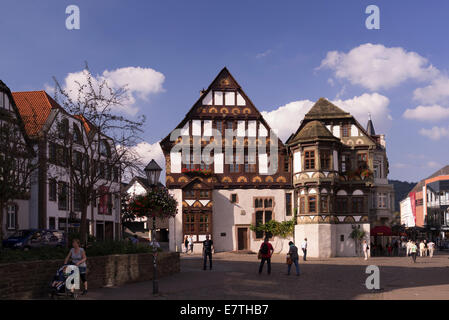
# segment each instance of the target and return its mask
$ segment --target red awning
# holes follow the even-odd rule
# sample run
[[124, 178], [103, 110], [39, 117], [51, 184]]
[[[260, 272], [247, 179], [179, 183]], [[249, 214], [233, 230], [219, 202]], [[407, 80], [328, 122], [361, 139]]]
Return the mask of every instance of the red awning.
[[391, 236], [392, 234], [392, 232], [390, 228], [386, 226], [377, 226], [377, 227], [372, 228], [370, 232], [371, 236]]

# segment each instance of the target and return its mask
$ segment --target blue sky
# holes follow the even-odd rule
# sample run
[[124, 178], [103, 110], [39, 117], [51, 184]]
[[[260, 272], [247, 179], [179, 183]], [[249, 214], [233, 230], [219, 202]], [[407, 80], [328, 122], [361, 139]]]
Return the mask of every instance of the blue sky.
[[[373, 113], [374, 124], [378, 132], [386, 134], [391, 178], [412, 181], [424, 178], [449, 162], [449, 114], [449, 88], [446, 81], [449, 68], [449, 43], [447, 39], [449, 3], [445, 0], [417, 1], [346, 0], [342, 1], [169, 1], [111, 0], [82, 1], [42, 0], [36, 1], [1, 1], [0, 28], [2, 35], [0, 50], [0, 77], [13, 91], [40, 90], [52, 85], [52, 75], [63, 81], [68, 74], [80, 72], [86, 59], [95, 74], [132, 67], [145, 68], [157, 72], [159, 85], [150, 90], [136, 89], [133, 110], [147, 116], [144, 138], [151, 146], [147, 149], [154, 153], [155, 143], [168, 134], [181, 120], [198, 97], [200, 89], [207, 87], [222, 67], [227, 66], [257, 107], [276, 125], [283, 126], [281, 112], [288, 111], [300, 116], [311, 102], [323, 97], [338, 101], [360, 115], [360, 121], [364, 126], [368, 111]], [[68, 31], [65, 26], [65, 8], [72, 3], [80, 7], [81, 29]], [[380, 30], [368, 30], [365, 26], [365, 7], [375, 3], [380, 9]], [[387, 61], [386, 65], [370, 75], [370, 61], [363, 56]], [[332, 60], [328, 53], [335, 51], [339, 61]], [[409, 117], [403, 116], [409, 108]]]

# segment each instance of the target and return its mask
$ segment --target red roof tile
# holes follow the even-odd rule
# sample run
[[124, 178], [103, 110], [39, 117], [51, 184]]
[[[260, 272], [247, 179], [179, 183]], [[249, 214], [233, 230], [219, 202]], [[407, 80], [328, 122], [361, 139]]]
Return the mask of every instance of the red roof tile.
[[19, 110], [21, 116], [25, 124], [25, 129], [28, 135], [31, 137], [38, 135], [50, 114], [51, 110], [57, 108], [62, 110], [62, 107], [44, 91], [16, 92], [12, 93], [15, 102]]

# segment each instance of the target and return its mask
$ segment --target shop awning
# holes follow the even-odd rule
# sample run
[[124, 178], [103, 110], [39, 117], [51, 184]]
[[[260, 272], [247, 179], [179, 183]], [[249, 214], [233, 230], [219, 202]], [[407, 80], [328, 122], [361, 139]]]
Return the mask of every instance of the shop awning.
[[378, 226], [371, 229], [370, 234], [372, 236], [391, 236], [392, 234], [392, 232], [390, 228], [386, 226]]

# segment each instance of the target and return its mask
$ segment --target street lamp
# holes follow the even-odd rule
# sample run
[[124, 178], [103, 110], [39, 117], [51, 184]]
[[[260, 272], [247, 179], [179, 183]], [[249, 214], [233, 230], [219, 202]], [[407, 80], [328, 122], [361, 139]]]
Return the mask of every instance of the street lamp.
[[[146, 174], [149, 184], [152, 190], [157, 187], [162, 169], [156, 162], [153, 158], [147, 166], [146, 166], [144, 170]], [[158, 294], [157, 266], [157, 249], [155, 239], [156, 221], [156, 217], [157, 216], [153, 215], [153, 224], [152, 228], [151, 235], [153, 250], [153, 294]]]

